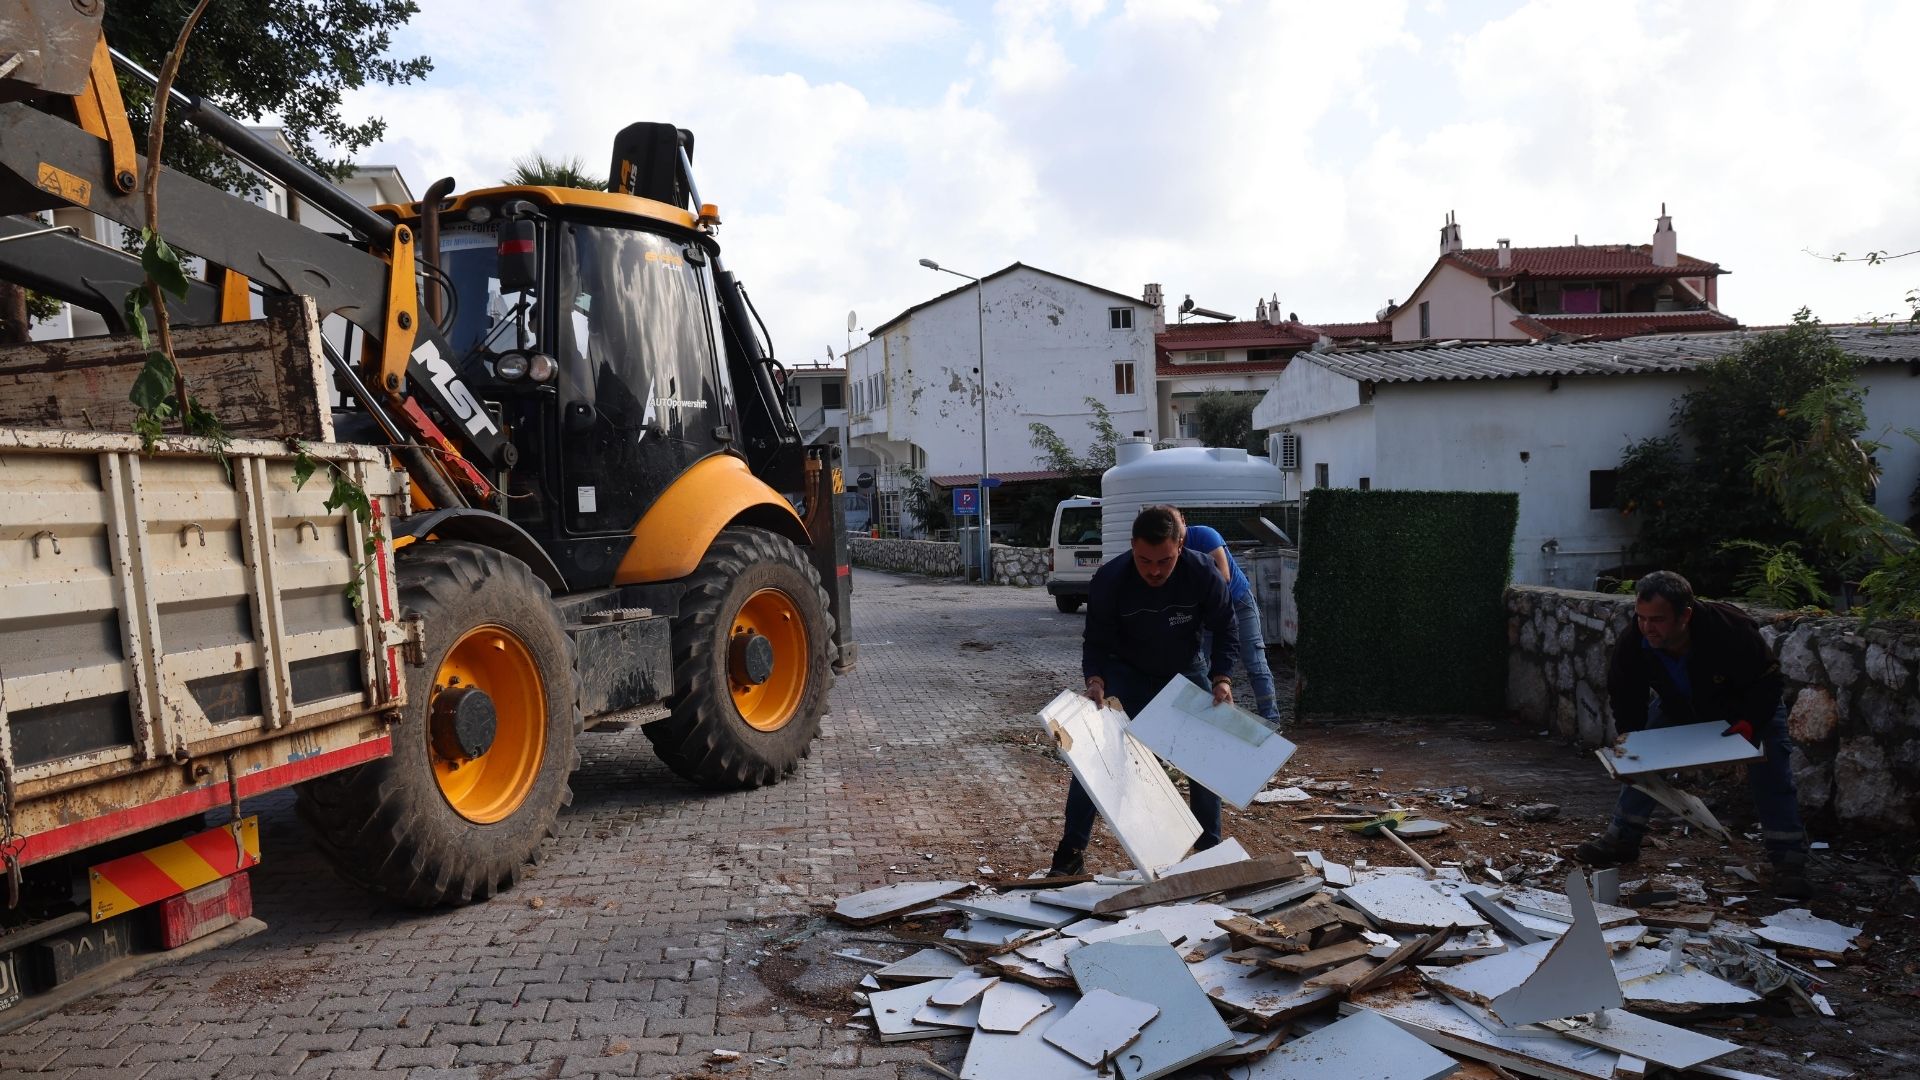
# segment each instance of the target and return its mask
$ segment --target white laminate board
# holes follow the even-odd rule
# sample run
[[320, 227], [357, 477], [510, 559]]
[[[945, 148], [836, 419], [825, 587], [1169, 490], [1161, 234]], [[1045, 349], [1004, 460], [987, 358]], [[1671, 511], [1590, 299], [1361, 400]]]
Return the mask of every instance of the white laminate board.
[[1143, 1028], [1160, 1013], [1158, 1006], [1102, 988], [1086, 992], [1067, 1014], [1051, 1027], [1044, 1037], [1050, 1043], [1089, 1065], [1099, 1066], [1140, 1037]]
[[1114, 1059], [1120, 1080], [1155, 1080], [1233, 1045], [1233, 1038], [1211, 1001], [1195, 980], [1180, 952], [1169, 946], [1102, 941], [1089, 944], [1070, 955], [1067, 962], [1083, 994], [1099, 988], [1147, 1002], [1159, 1009], [1159, 1014], [1147, 1024], [1137, 1040]]
[[1250, 1066], [1245, 1080], [1439, 1080], [1458, 1069], [1458, 1062], [1397, 1027], [1390, 1020], [1370, 1012], [1358, 1012], [1283, 1045]]
[[1861, 933], [1861, 928], [1848, 926], [1829, 920], [1814, 917], [1807, 908], [1793, 908], [1762, 918], [1762, 926], [1749, 928], [1751, 933], [1770, 943], [1832, 954], [1843, 953], [1851, 948], [1853, 939]]
[[932, 881], [928, 882], [904, 882], [844, 897], [837, 901], [833, 910], [835, 915], [850, 921], [862, 922], [881, 919], [911, 910], [968, 888], [971, 883], [963, 881]]
[[1309, 896], [1322, 890], [1325, 884], [1324, 878], [1316, 876], [1309, 876], [1294, 881], [1266, 887], [1224, 900], [1223, 905], [1235, 911], [1257, 915]]
[[[1546, 945], [1547, 951], [1537, 967], [1522, 983], [1489, 1000], [1489, 1009], [1505, 1023], [1519, 1025], [1578, 1015], [1618, 1006], [1625, 1001], [1612, 963], [1610, 950], [1602, 935], [1584, 875], [1575, 870], [1566, 878], [1566, 892], [1575, 918], [1570, 928], [1552, 944], [1536, 943], [1531, 949]], [[1491, 957], [1474, 964], [1488, 963], [1501, 957]]]
[[1095, 1070], [1045, 1041], [1044, 1035], [1078, 1000], [1078, 993], [1071, 990], [1039, 990], [1049, 1000], [1050, 1008], [1015, 1034], [976, 1029], [969, 1044], [960, 1076], [964, 1080], [1097, 1080]]
[[1036, 900], [1027, 890], [1007, 895], [986, 895], [948, 901], [948, 905], [958, 910], [974, 916], [1050, 929], [1054, 929], [1083, 917], [1083, 912]]
[[1487, 921], [1467, 903], [1435, 888], [1420, 878], [1397, 875], [1382, 875], [1369, 878], [1345, 889], [1342, 894], [1346, 902], [1364, 913], [1380, 925], [1400, 929], [1431, 931], [1447, 927], [1477, 928], [1487, 926]]
[[964, 1034], [969, 1028], [953, 1026], [923, 1024], [916, 1021], [914, 1016], [924, 1008], [937, 983], [923, 982], [868, 995], [876, 1030], [882, 1042], [896, 1042]]
[[946, 979], [970, 967], [966, 962], [943, 949], [925, 948], [901, 960], [878, 969], [871, 974], [880, 979], [896, 982], [911, 982]]
[[1553, 1025], [1571, 1039], [1675, 1069], [1687, 1069], [1741, 1049], [1740, 1045], [1640, 1016], [1622, 1009], [1606, 1009], [1603, 1014], [1606, 1022], [1604, 1027], [1597, 1023]]
[[1101, 901], [1139, 886], [1137, 882], [1121, 883], [1103, 883], [1089, 881], [1048, 891], [1047, 904], [1071, 909], [1081, 913], [1091, 912]]
[[989, 945], [1005, 945], [1051, 935], [1052, 931], [1028, 925], [1009, 922], [988, 918], [970, 917], [964, 926], [949, 929], [942, 935], [946, 939], [968, 944]]
[[1044, 992], [1032, 987], [1003, 980], [988, 988], [982, 996], [977, 1025], [983, 1031], [1012, 1034], [1020, 1032], [1037, 1017], [1053, 1008], [1053, 1002]]
[[1162, 868], [1158, 876], [1167, 876], [1250, 860], [1251, 856], [1236, 837], [1228, 837], [1210, 849], [1196, 852], [1177, 862]]
[[1428, 981], [1449, 992], [1479, 1003], [1488, 1002], [1520, 985], [1536, 971], [1554, 942], [1546, 940], [1448, 968], [1434, 969], [1428, 976]]
[[1764, 751], [1738, 735], [1725, 735], [1726, 725], [1716, 722], [1645, 729], [1628, 734], [1620, 746], [1603, 749], [1601, 759], [1614, 776], [1622, 777], [1757, 760], [1764, 758]]
[[[1510, 888], [1504, 890], [1501, 899], [1513, 909], [1566, 923], [1573, 922], [1571, 903], [1565, 894], [1534, 888]], [[1634, 909], [1595, 902], [1593, 905], [1598, 923], [1603, 929], [1638, 921], [1639, 913]]]
[[1151, 876], [1184, 857], [1201, 833], [1200, 825], [1154, 755], [1127, 731], [1125, 715], [1114, 709], [1097, 709], [1082, 693], [1062, 692], [1039, 713], [1040, 719], [1072, 771], [1136, 867]]
[[931, 1004], [951, 1007], [963, 1005], [977, 997], [990, 987], [1000, 981], [997, 976], [981, 976], [967, 972], [955, 975], [937, 985], [929, 1000]]
[[1553, 1080], [1612, 1080], [1619, 1055], [1603, 1050], [1598, 1052], [1567, 1039], [1508, 1038], [1493, 1034], [1458, 1008], [1438, 996], [1419, 999], [1383, 990], [1370, 992], [1338, 1006], [1343, 1014], [1366, 1010], [1380, 1014], [1429, 1045], [1450, 1053], [1500, 1065], [1512, 1071]]
[[1318, 1009], [1338, 995], [1326, 987], [1305, 987], [1308, 975], [1292, 975], [1268, 968], [1233, 962], [1224, 951], [1192, 965], [1188, 969], [1207, 995], [1215, 1001], [1266, 1023], [1312, 1009]]
[[1211, 693], [1182, 676], [1175, 676], [1132, 721], [1128, 730], [1153, 752], [1236, 807], [1245, 810], [1296, 750], [1294, 744], [1269, 728], [1262, 719], [1229, 703], [1215, 705]]

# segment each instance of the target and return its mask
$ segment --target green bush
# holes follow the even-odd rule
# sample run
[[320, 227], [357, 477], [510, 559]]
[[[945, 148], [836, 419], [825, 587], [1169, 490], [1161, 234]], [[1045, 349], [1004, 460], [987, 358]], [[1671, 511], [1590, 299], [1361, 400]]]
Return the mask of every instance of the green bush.
[[1300, 626], [1295, 662], [1302, 681], [1300, 712], [1326, 714], [1372, 712], [1497, 715], [1504, 710], [1507, 651], [1503, 593], [1510, 577], [1519, 496], [1513, 493], [1316, 489], [1307, 494], [1300, 535], [1300, 571], [1295, 590]]

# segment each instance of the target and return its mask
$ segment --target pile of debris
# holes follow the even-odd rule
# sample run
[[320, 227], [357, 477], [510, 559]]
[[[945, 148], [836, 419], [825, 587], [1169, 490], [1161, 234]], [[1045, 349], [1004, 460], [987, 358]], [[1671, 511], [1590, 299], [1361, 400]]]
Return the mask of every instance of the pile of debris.
[[[1515, 885], [1489, 872], [1477, 883], [1460, 866], [1343, 866], [1311, 850], [1255, 857], [1234, 840], [1175, 863], [1162, 856], [1174, 844], [1182, 854], [1199, 830], [1139, 734], [1167, 746], [1148, 710], [1130, 727], [1064, 694], [1041, 716], [1138, 869], [1111, 876], [1004, 881], [997, 890], [958, 880], [902, 883], [844, 898], [831, 914], [852, 926], [950, 921], [941, 937], [902, 932], [894, 939], [919, 950], [896, 960], [840, 952], [873, 967], [855, 990], [856, 1018], [885, 1042], [966, 1037], [962, 1080], [1151, 1080], [1164, 1076], [1400, 1080], [1523, 1075], [1582, 1080], [1630, 1080], [1662, 1068], [1692, 1076], [1757, 1078], [1712, 1064], [1741, 1047], [1667, 1021], [1748, 1008], [1768, 995], [1786, 994], [1829, 1016], [1818, 975], [1784, 957], [1810, 956], [1829, 968], [1859, 932], [1795, 909], [1748, 929], [1697, 913], [1659, 914], [1675, 894], [1648, 887], [1623, 899], [1648, 906], [1647, 914], [1621, 904], [1617, 875], [1569, 873], [1562, 892]], [[1181, 769], [1241, 806], [1259, 792], [1291, 753], [1291, 744], [1196, 701], [1181, 703], [1188, 726], [1172, 744]]]

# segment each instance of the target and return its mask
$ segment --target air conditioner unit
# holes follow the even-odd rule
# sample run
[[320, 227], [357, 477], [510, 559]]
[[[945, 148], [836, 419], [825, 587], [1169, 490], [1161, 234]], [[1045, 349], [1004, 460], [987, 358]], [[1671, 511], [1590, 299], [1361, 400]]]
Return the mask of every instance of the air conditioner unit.
[[1297, 471], [1300, 467], [1300, 440], [1298, 435], [1286, 432], [1269, 434], [1267, 444], [1268, 456], [1281, 471]]

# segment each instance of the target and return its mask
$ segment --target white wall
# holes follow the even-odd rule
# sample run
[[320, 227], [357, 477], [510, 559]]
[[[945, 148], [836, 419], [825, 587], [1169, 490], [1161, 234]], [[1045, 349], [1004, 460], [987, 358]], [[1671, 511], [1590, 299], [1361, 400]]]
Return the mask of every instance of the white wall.
[[[1111, 409], [1114, 428], [1124, 437], [1139, 429], [1154, 437], [1153, 309], [1135, 300], [1132, 330], [1109, 330], [1109, 309], [1128, 302], [1023, 267], [984, 284], [987, 383], [988, 465], [997, 472], [1044, 468], [1044, 460], [1030, 442], [1029, 423], [1044, 422], [1081, 454], [1093, 441], [1085, 398], [1094, 397]], [[975, 291], [969, 287], [911, 315], [847, 354], [849, 391], [875, 373], [887, 383], [886, 401], [850, 411], [850, 430], [855, 445], [912, 444], [925, 450], [929, 475], [972, 472], [981, 466], [981, 424], [976, 369], [979, 357]], [[1133, 361], [1135, 394], [1115, 396], [1113, 364]]]
[[1877, 494], [1877, 508], [1896, 521], [1905, 522], [1908, 516], [1920, 511], [1920, 506], [1910, 502], [1916, 483], [1920, 483], [1920, 444], [1902, 433], [1906, 430], [1920, 428], [1920, 372], [1905, 365], [1875, 365], [1860, 370], [1858, 380], [1867, 391], [1865, 400], [1867, 420], [1865, 435], [1888, 445], [1876, 455], [1883, 471]]
[[1495, 298], [1486, 280], [1451, 264], [1439, 265], [1423, 289], [1398, 309], [1390, 319], [1393, 342], [1420, 340], [1419, 306], [1423, 301], [1429, 305], [1430, 339], [1502, 339], [1523, 340], [1528, 336], [1511, 325], [1520, 313], [1507, 301], [1511, 293], [1503, 292]]
[[1300, 438], [1300, 468], [1296, 476], [1297, 490], [1302, 496], [1317, 486], [1318, 464], [1327, 464], [1328, 488], [1358, 488], [1361, 478], [1368, 478], [1372, 488], [1384, 487], [1378, 472], [1378, 451], [1376, 437], [1376, 416], [1372, 404], [1290, 425], [1289, 430]]
[[1356, 380], [1337, 374], [1314, 362], [1309, 354], [1301, 354], [1282, 373], [1271, 380], [1269, 391], [1252, 413], [1252, 424], [1258, 430], [1273, 431], [1294, 423], [1351, 409], [1360, 404], [1360, 384]]

